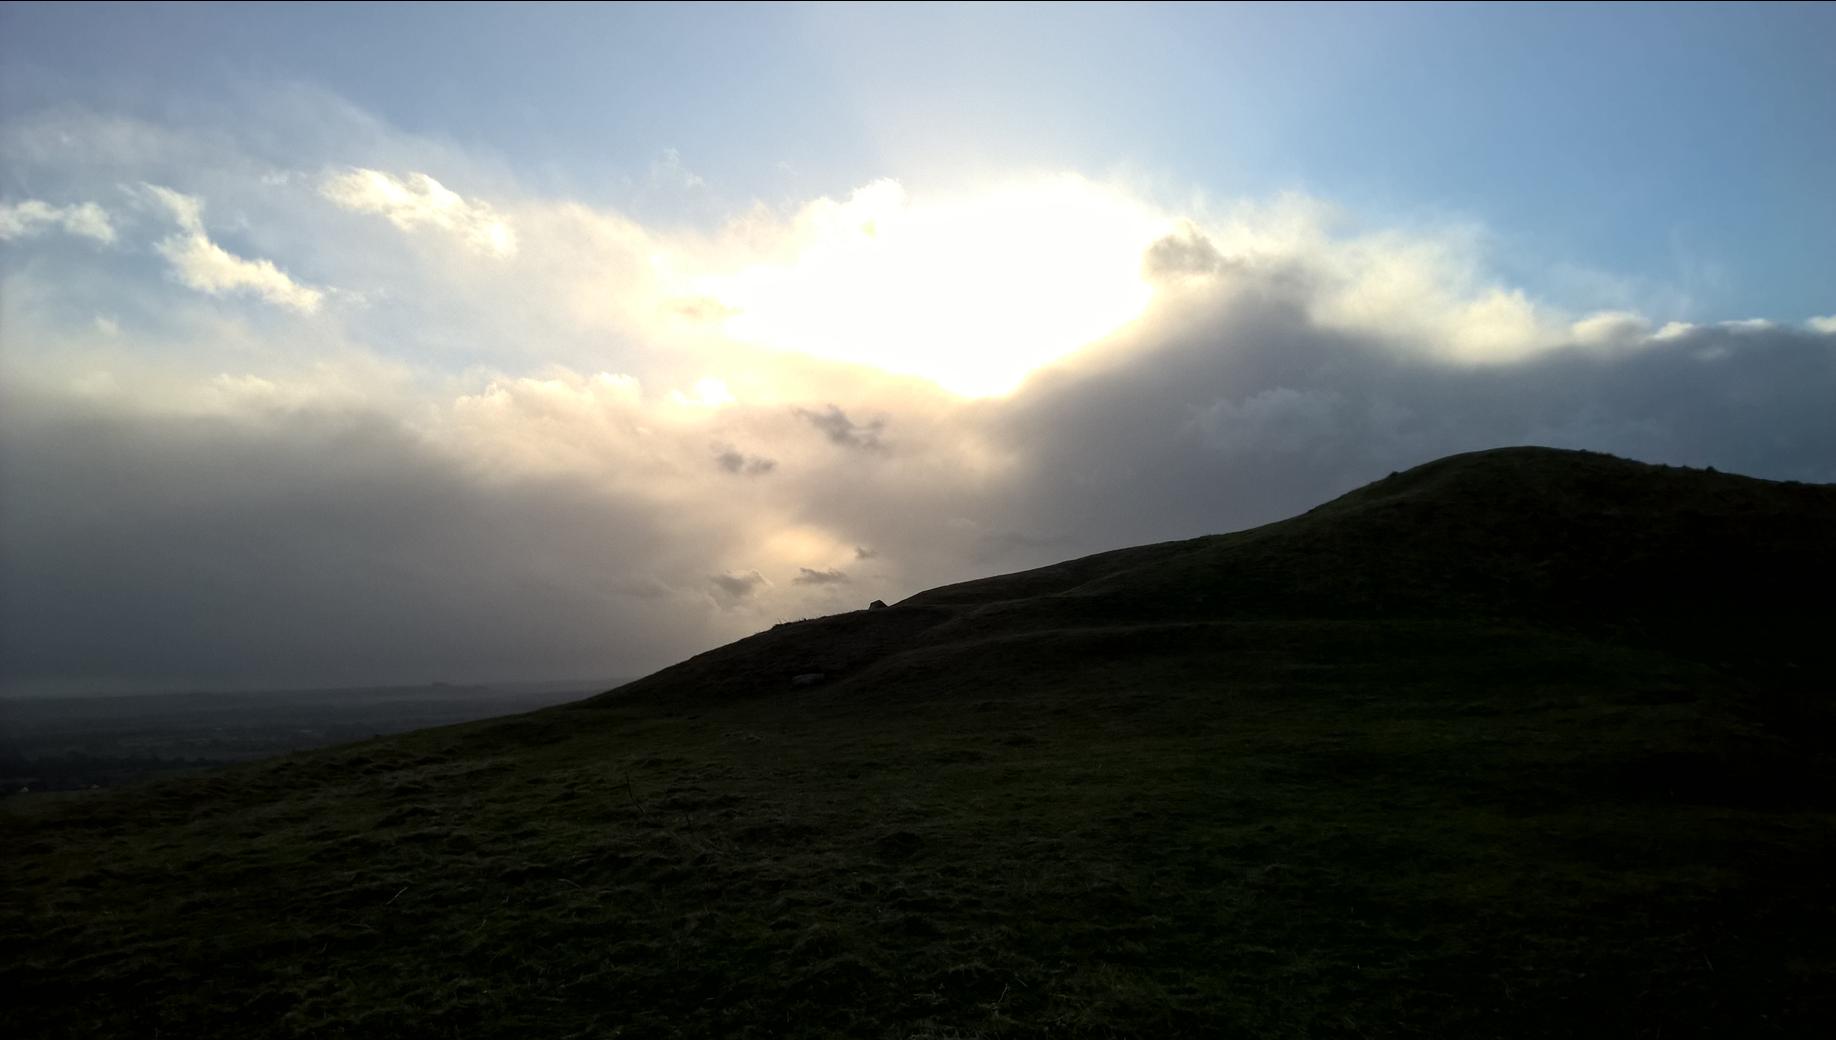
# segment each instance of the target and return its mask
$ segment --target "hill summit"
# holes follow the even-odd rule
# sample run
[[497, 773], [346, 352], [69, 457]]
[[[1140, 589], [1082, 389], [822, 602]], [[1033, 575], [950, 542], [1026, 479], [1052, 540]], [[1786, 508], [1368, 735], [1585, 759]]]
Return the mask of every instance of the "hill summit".
[[[1524, 447], [1455, 455], [1385, 478], [1292, 519], [1236, 533], [1110, 551], [1050, 566], [933, 589], [905, 599], [889, 612], [857, 612], [783, 625], [653, 675], [607, 696], [692, 693], [696, 697], [769, 693], [798, 673], [842, 682], [905, 652], [1076, 632], [1294, 619], [1509, 619], [1562, 630], [1607, 631], [1622, 639], [1714, 646], [1756, 665], [1825, 652], [1822, 634], [1836, 617], [1836, 487], [1783, 482], [1635, 462], [1593, 452]], [[883, 673], [869, 670], [859, 679], [864, 687], [880, 683]]]
[[1565, 451], [1515, 448], [1450, 457], [1379, 481], [1294, 518], [1248, 531], [1135, 548], [926, 591], [889, 607], [784, 624], [580, 703], [499, 721], [438, 729], [88, 796], [8, 800], [2, 824], [11, 882], [0, 900], [0, 1024], [12, 1035], [495, 1035], [880, 1037], [1826, 1035], [1836, 1028], [1836, 765], [1831, 755], [1836, 491]]

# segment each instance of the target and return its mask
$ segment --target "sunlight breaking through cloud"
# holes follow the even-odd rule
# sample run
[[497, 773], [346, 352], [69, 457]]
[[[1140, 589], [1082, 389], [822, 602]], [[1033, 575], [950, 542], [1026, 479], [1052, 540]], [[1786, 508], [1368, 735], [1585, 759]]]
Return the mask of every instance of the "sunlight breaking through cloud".
[[1164, 230], [1159, 214], [1121, 192], [1071, 175], [1001, 186], [969, 195], [912, 198], [899, 183], [888, 180], [866, 185], [842, 201], [819, 198], [782, 223], [764, 215], [747, 218], [729, 228], [721, 252], [700, 259], [715, 269], [694, 268], [678, 285], [686, 306], [701, 308], [733, 339], [753, 345], [920, 376], [967, 397], [1009, 393], [1040, 366], [1074, 352], [1138, 317], [1152, 293], [1141, 272], [1141, 252]]
[[[189, 617], [248, 616], [247, 657], [223, 666], [255, 673], [278, 656], [317, 661], [302, 631], [409, 669], [452, 653], [452, 630], [484, 671], [652, 666], [776, 621], [1089, 551], [1258, 523], [1437, 454], [1513, 442], [1575, 446], [1801, 479], [1827, 478], [1835, 440], [1826, 405], [1836, 320], [1728, 322], [1535, 295], [1494, 270], [1483, 228], [1365, 224], [1307, 196], [1175, 205], [1127, 182], [1031, 173], [947, 191], [880, 180], [843, 194], [750, 205], [705, 229], [663, 223], [602, 203], [502, 189], [487, 203], [443, 186], [489, 179], [449, 153], [407, 149], [360, 164], [275, 169], [234, 151], [204, 157], [212, 176], [79, 178], [84, 167], [50, 167], [80, 200], [133, 184], [106, 251], [56, 240], [92, 223], [69, 206], [15, 204], [1, 299], [0, 448], [8, 465], [8, 558], [36, 562], [13, 576], [17, 602], [51, 606], [7, 615], [27, 667], [74, 674], [112, 656], [156, 672], [210, 654], [182, 623]], [[340, 597], [356, 586], [392, 616], [432, 610], [424, 638], [373, 646], [382, 628], [347, 620]], [[77, 602], [111, 604], [112, 649], [69, 641], [45, 626]], [[271, 623], [236, 607], [249, 584], [291, 590]], [[173, 625], [139, 640], [135, 605], [159, 600]], [[162, 547], [158, 556], [109, 557], [97, 540]], [[140, 128], [165, 151], [205, 147]]]

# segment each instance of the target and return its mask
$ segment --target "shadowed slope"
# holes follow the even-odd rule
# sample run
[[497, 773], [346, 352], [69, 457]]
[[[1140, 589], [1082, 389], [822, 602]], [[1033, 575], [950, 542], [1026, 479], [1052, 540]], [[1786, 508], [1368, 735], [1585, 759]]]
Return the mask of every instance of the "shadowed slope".
[[1572, 613], [1593, 620], [1692, 613], [1777, 612], [1798, 608], [1836, 576], [1836, 487], [1792, 484], [1643, 464], [1587, 452], [1518, 447], [1454, 456], [1376, 482], [1293, 519], [1238, 533], [1108, 553], [1053, 567], [932, 590], [905, 601], [912, 604], [980, 604], [1045, 595], [1099, 599], [1125, 613], [1233, 615], [1275, 613], [1450, 616], [1468, 611], [1558, 618]]
[[1379, 481], [1292, 519], [1232, 534], [1112, 551], [1027, 571], [922, 591], [884, 611], [863, 611], [786, 624], [691, 659], [605, 696], [753, 696], [783, 689], [796, 674], [816, 672], [836, 681], [898, 653], [1031, 631], [1284, 618], [1510, 618], [1740, 658], [1760, 668], [1826, 652], [1818, 634], [1836, 622], [1836, 487], [1787, 483], [1633, 462], [1601, 454], [1540, 448], [1510, 448], [1452, 456]]
[[1217, 1037], [1829, 1036], [1836, 1023], [1836, 769], [1831, 760], [1829, 621], [1836, 492], [1535, 448], [1457, 456], [1388, 478], [1294, 519], [1245, 532], [1119, 551], [920, 594], [890, 608], [780, 625], [575, 706], [380, 740], [89, 797], [10, 799], [0, 823], [10, 880], [0, 900], [0, 1030], [11, 1036]]

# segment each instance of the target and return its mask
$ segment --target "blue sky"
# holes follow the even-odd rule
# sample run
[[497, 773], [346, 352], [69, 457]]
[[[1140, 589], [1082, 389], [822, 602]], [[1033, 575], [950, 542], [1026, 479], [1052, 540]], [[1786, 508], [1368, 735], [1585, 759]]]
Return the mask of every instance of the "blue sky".
[[1836, 481], [1836, 60], [1836, 6], [1463, 7], [63, 6], [0, 7], [0, 693], [325, 685], [635, 674], [772, 624], [1105, 549], [1246, 527], [1291, 515], [1384, 474], [1458, 451], [1537, 443], [1785, 479]]
[[[294, 7], [14, 6], [5, 14], [3, 105], [9, 114], [75, 101], [178, 120], [276, 82], [322, 85], [401, 129], [500, 157], [536, 188], [650, 211], [658, 219], [711, 220], [733, 203], [844, 191], [881, 176], [942, 182], [1019, 168], [1131, 172], [1167, 195], [1258, 196], [1299, 188], [1372, 220], [1473, 219], [1509, 244], [1507, 266], [1522, 285], [1563, 292], [1551, 269], [1587, 268], [1680, 291], [1692, 319], [1799, 318], [1826, 312], [1836, 257], [1836, 135], [1829, 131], [1836, 93], [1836, 7], [1640, 5], [1536, 7], [833, 7], [728, 6], [476, 9], [326, 5]], [[638, 197], [618, 186], [671, 148], [706, 182], [713, 200], [698, 206]]]

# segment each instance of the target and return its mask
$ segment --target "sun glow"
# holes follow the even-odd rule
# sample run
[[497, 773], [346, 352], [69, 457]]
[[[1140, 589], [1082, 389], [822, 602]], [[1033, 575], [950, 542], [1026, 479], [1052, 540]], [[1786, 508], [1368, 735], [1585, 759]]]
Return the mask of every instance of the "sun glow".
[[748, 242], [747, 263], [685, 280], [683, 310], [719, 322], [727, 336], [752, 345], [802, 353], [922, 377], [964, 396], [991, 396], [1012, 391], [1034, 370], [1109, 334], [1142, 313], [1152, 293], [1142, 273], [1142, 252], [1167, 229], [1168, 220], [1122, 193], [1075, 176], [1060, 176], [941, 199], [913, 200], [896, 181], [877, 181], [842, 201], [823, 199], [800, 210], [785, 234], [769, 234], [754, 221], [731, 230]]

